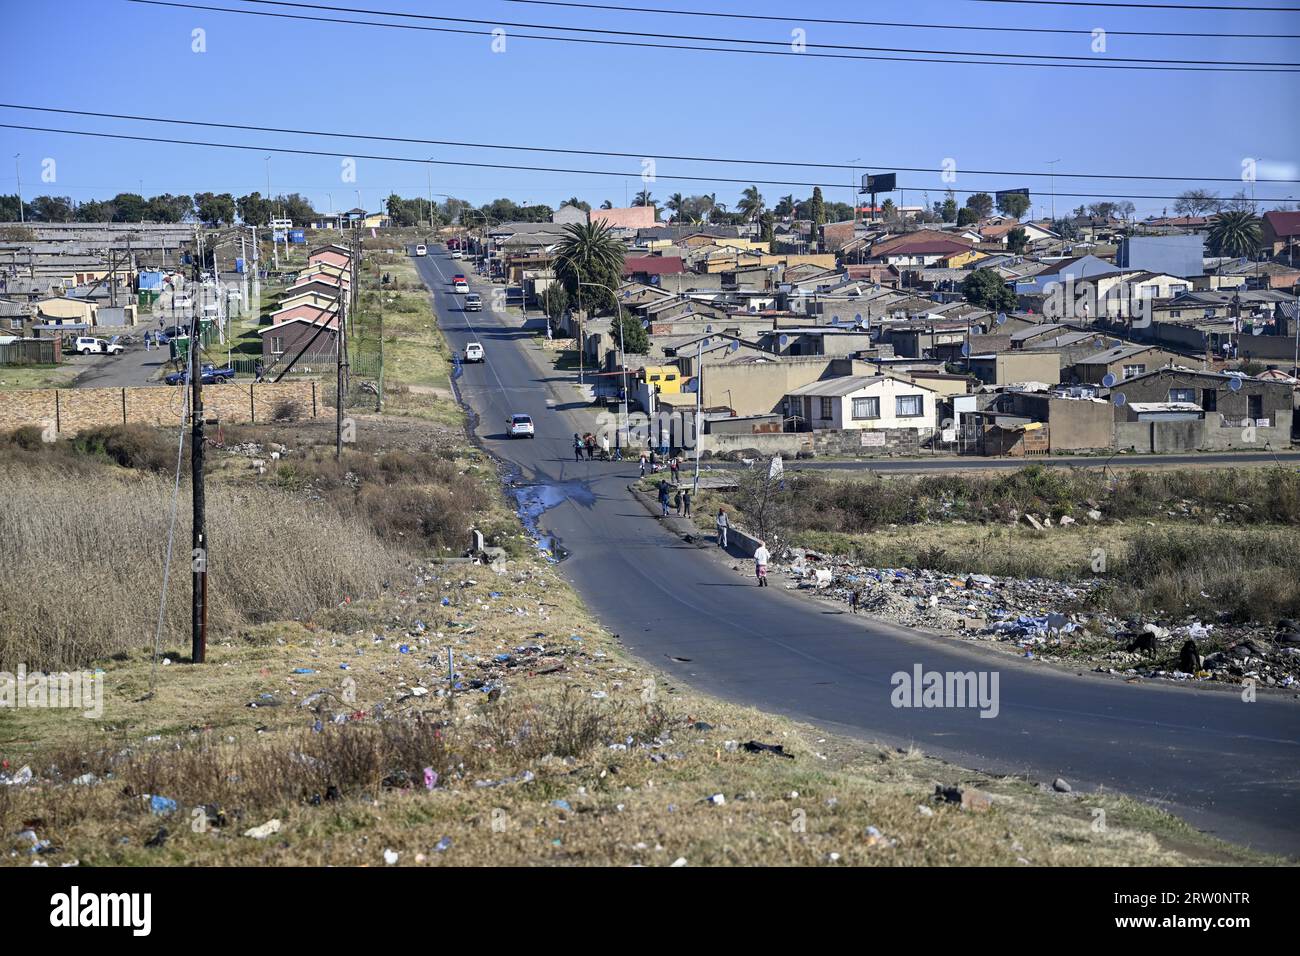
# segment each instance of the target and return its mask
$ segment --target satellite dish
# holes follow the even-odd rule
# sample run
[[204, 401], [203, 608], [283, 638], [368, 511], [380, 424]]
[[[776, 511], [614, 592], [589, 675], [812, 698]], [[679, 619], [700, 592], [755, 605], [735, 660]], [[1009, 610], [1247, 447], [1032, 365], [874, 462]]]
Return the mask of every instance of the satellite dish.
[[740, 341], [732, 341], [732, 342], [729, 348], [730, 351], [735, 352], [739, 351], [740, 347]]
[[969, 331], [969, 335], [973, 337], [974, 336], [983, 335], [983, 330], [978, 326], [972, 326]]
[[702, 339], [700, 343], [701, 348], [705, 347], [709, 347], [711, 344], [711, 339], [707, 338]]
[[838, 327], [840, 324], [840, 320], [838, 316], [833, 316], [831, 323], [832, 325]]
[[863, 319], [860, 313], [859, 314], [855, 314], [854, 321], [858, 323], [861, 323]]
[[712, 333], [713, 331], [711, 324], [706, 326], [705, 332], [708, 333]]
[[1000, 325], [1004, 324], [1007, 320], [1007, 316], [1003, 313], [999, 312], [996, 318], [996, 324]]
[[1263, 326], [1259, 325], [1254, 325], [1251, 329], [1251, 335], [1256, 336], [1262, 334], [1263, 330]]
[[1121, 407], [1126, 404], [1126, 396], [1122, 393], [1116, 393], [1113, 397], [1114, 404]]
[[783, 346], [787, 345], [789, 340], [787, 335], [783, 334], [779, 336], [779, 345]]
[[1101, 384], [1108, 388], [1113, 387], [1116, 383], [1116, 376], [1112, 373], [1107, 373], [1103, 378]]
[[968, 357], [970, 353], [970, 348], [968, 343], [963, 343], [961, 350], [961, 354], [965, 357]]
[[1241, 378], [1238, 376], [1233, 376], [1229, 384], [1229, 387], [1232, 392], [1237, 392], [1242, 388]]

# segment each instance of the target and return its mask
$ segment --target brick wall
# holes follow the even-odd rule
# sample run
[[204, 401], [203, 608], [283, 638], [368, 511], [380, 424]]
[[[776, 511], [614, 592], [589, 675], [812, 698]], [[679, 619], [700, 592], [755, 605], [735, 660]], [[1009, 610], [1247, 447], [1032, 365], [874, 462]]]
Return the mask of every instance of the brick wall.
[[[71, 435], [83, 429], [104, 425], [135, 424], [179, 427], [185, 400], [184, 389], [177, 387], [140, 387], [84, 389], [36, 389], [0, 391], [0, 433], [29, 425], [46, 427], [52, 424], [60, 434]], [[203, 389], [206, 417], [219, 419], [223, 424], [244, 424], [271, 421], [277, 406], [284, 401], [295, 403], [298, 418], [314, 418], [321, 412], [322, 398], [318, 395], [315, 381], [225, 384]]]

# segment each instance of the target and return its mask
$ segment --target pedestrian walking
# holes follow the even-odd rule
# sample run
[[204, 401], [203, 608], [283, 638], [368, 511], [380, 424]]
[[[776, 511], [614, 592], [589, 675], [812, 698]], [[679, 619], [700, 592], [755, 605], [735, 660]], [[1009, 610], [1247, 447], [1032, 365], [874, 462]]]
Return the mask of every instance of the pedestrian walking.
[[725, 550], [728, 546], [728, 539], [729, 519], [725, 509], [719, 508], [715, 521], [717, 532], [718, 543], [721, 548]]
[[603, 435], [601, 439], [603, 460], [610, 461], [612, 460], [609, 439], [607, 435]]
[[675, 456], [670, 463], [670, 470], [674, 484], [680, 484], [680, 460]]
[[678, 487], [674, 495], [674, 505], [676, 513], [679, 517], [682, 516], [683, 501], [682, 498], [682, 490]]
[[669, 496], [670, 486], [666, 480], [661, 479], [658, 488], [658, 496], [661, 507], [662, 516], [667, 517], [669, 513]]
[[768, 586], [767, 577], [767, 568], [770, 558], [770, 554], [763, 541], [760, 540], [757, 548], [754, 554], [756, 578], [757, 576], [758, 586], [763, 587]]
[[683, 517], [691, 518], [691, 502], [692, 490], [688, 487], [682, 490], [682, 511]]
[[594, 460], [595, 448], [595, 439], [593, 435], [589, 433], [587, 433], [584, 438], [584, 442], [586, 450], [587, 458], [589, 461]]
[[648, 463], [648, 456], [646, 450], [641, 450], [639, 457], [639, 473], [642, 478], [646, 475]]
[[573, 444], [576, 461], [581, 461], [583, 457], [583, 439], [575, 432], [573, 438]]

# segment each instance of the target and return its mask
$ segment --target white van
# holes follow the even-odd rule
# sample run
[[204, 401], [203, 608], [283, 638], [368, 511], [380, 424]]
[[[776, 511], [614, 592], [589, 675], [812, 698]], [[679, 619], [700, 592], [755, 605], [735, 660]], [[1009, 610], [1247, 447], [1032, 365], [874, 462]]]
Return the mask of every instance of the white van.
[[417, 244], [415, 248], [415, 255], [419, 257], [423, 257], [427, 255], [427, 247], [423, 244]]

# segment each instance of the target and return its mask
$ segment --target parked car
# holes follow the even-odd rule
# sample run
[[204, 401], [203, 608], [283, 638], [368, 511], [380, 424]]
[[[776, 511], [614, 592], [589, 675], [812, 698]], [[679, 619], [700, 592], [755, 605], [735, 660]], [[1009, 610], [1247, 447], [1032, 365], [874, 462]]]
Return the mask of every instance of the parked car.
[[456, 260], [460, 260], [464, 258], [464, 254], [462, 250], [458, 249], [454, 249], [451, 254], [451, 258]]
[[107, 341], [91, 336], [78, 336], [73, 345], [73, 351], [81, 355], [96, 354], [118, 354], [124, 351], [124, 346], [116, 340]]
[[[235, 372], [232, 367], [217, 368], [212, 364], [203, 364], [201, 371], [201, 385], [212, 385], [226, 383], [234, 380]], [[163, 381], [169, 385], [183, 385], [188, 379], [188, 369], [183, 369], [166, 375]]]
[[522, 414], [512, 415], [509, 425], [509, 434], [511, 438], [526, 437], [531, 439], [535, 437], [534, 425], [530, 416]]
[[465, 311], [482, 311], [482, 298], [480, 294], [474, 293], [468, 293], [465, 298], [463, 307]]
[[474, 362], [480, 363], [485, 361], [485, 355], [484, 350], [481, 344], [476, 342], [469, 342], [465, 348], [463, 361], [467, 363]]

